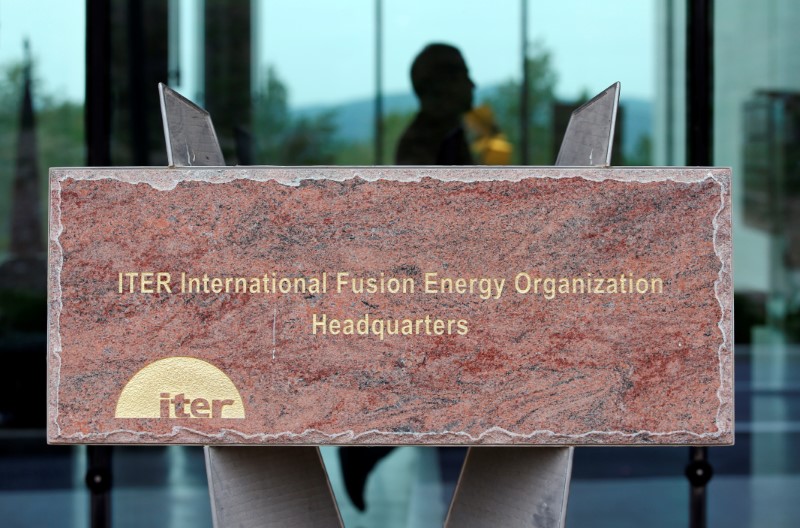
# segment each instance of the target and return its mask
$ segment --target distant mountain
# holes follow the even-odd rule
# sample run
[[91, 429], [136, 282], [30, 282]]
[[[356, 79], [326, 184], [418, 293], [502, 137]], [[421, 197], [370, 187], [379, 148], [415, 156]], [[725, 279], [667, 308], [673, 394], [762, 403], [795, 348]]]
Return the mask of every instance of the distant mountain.
[[[373, 98], [364, 98], [336, 105], [317, 105], [299, 108], [294, 110], [294, 116], [312, 118], [327, 113], [333, 113], [338, 139], [349, 142], [366, 142], [371, 140], [374, 128], [375, 102]], [[392, 113], [403, 113], [416, 111], [418, 106], [416, 97], [412, 94], [406, 93], [404, 94], [389, 94], [383, 96], [383, 111], [384, 115]]]
[[[316, 105], [297, 108], [292, 111], [296, 117], [312, 118], [327, 113], [332, 113], [337, 130], [337, 137], [344, 142], [367, 142], [371, 140], [374, 127], [374, 113], [375, 103], [373, 98], [364, 98], [336, 105]], [[632, 98], [621, 100], [622, 113], [623, 149], [624, 154], [628, 155], [634, 152], [642, 135], [652, 135], [653, 117], [653, 101]], [[418, 106], [416, 97], [409, 93], [383, 95], [383, 114], [414, 112]], [[475, 100], [479, 101], [490, 98], [497, 92], [497, 85], [476, 90]]]

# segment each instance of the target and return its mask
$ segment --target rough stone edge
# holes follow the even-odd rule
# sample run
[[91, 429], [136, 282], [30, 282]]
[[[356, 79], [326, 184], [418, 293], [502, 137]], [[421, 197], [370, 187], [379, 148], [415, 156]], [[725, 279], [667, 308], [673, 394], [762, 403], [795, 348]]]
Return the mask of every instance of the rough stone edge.
[[61, 180], [57, 176], [58, 171], [51, 169], [49, 183], [49, 197], [48, 256], [48, 278], [47, 351], [48, 390], [47, 399], [48, 412], [47, 423], [47, 434], [48, 442], [53, 442], [61, 437], [61, 430], [58, 422], [61, 363], [61, 353], [60, 316], [62, 308], [61, 273], [63, 262], [63, 253], [59, 238], [64, 229], [61, 220]]
[[728, 169], [720, 172], [709, 171], [708, 176], [720, 185], [720, 206], [712, 221], [713, 227], [713, 242], [716, 254], [720, 260], [720, 269], [714, 285], [715, 294], [720, 306], [721, 314], [718, 326], [722, 334], [723, 340], [718, 349], [718, 359], [720, 375], [720, 383], [717, 394], [720, 403], [717, 415], [717, 427], [719, 432], [730, 436], [730, 444], [734, 441], [735, 416], [734, 393], [733, 312], [733, 270], [732, 247], [732, 222], [731, 171]]
[[[315, 167], [250, 166], [246, 167], [201, 167], [162, 168], [144, 167], [85, 168], [51, 168], [51, 179], [98, 180], [110, 179], [133, 184], [143, 183], [162, 191], [172, 190], [181, 182], [203, 182], [216, 184], [229, 183], [237, 180], [272, 181], [289, 186], [298, 186], [305, 180], [331, 180], [341, 182], [354, 179], [360, 179], [370, 182], [381, 180], [408, 182], [420, 182], [426, 178], [448, 182], [520, 181], [531, 177], [550, 178], [580, 178], [590, 181], [610, 180], [645, 183], [671, 180], [681, 183], [695, 183], [725, 173], [730, 173], [730, 169], [710, 168], [639, 167], [478, 167], [474, 166], [426, 167], [401, 166], [379, 167]], [[481, 172], [467, 177], [461, 175], [466, 172]], [[652, 174], [662, 170], [666, 175]]]
[[[389, 442], [369, 441], [373, 436], [384, 440], [388, 437], [410, 436], [413, 440], [402, 445], [426, 444], [503, 444], [560, 445], [571, 444], [580, 437], [588, 445], [595, 444], [589, 439], [613, 436], [624, 439], [641, 439], [635, 445], [695, 444], [700, 445], [732, 444], [734, 439], [732, 322], [733, 312], [732, 296], [731, 171], [726, 168], [685, 168], [663, 167], [629, 168], [543, 167], [481, 167], [479, 172], [496, 174], [459, 177], [459, 172], [474, 171], [475, 167], [278, 167], [214, 168], [104, 168], [50, 169], [50, 195], [48, 321], [48, 443], [167, 443], [181, 434], [200, 437], [196, 442], [183, 440], [187, 443], [210, 444], [241, 443], [312, 444], [316, 445], [360, 443], [376, 445]], [[710, 178], [720, 187], [720, 206], [712, 219], [714, 251], [720, 260], [720, 269], [713, 289], [722, 313], [718, 326], [724, 338], [718, 349], [720, 383], [717, 393], [719, 404], [716, 417], [717, 433], [697, 433], [690, 431], [651, 432], [593, 431], [577, 434], [560, 434], [547, 430], [524, 433], [514, 433], [499, 427], [493, 427], [476, 436], [463, 432], [402, 433], [372, 430], [357, 434], [350, 430], [338, 433], [326, 433], [316, 430], [251, 435], [232, 429], [224, 429], [218, 433], [208, 434], [183, 426], [174, 426], [172, 433], [162, 435], [126, 430], [98, 433], [62, 435], [58, 419], [61, 356], [60, 329], [61, 296], [60, 275], [64, 257], [58, 238], [63, 230], [61, 219], [61, 182], [67, 179], [82, 180], [114, 180], [132, 184], [145, 183], [158, 190], [172, 190], [181, 182], [227, 183], [241, 179], [276, 182], [297, 187], [305, 180], [321, 180], [346, 181], [352, 179], [419, 182], [426, 178], [449, 182], [520, 181], [531, 177], [546, 178], [579, 178], [598, 182], [608, 180], [638, 183], [673, 181], [680, 183], [698, 183]], [[651, 442], [655, 438], [669, 438], [668, 442]], [[549, 438], [552, 442], [533, 442], [543, 437]], [[601, 445], [616, 444], [607, 439]], [[667, 175], [653, 174], [657, 170], [663, 171]], [[437, 439], [424, 443], [423, 438]], [[618, 445], [631, 445], [622, 440]]]
[[538, 430], [524, 434], [511, 432], [499, 427], [492, 427], [477, 435], [456, 431], [445, 431], [421, 433], [384, 431], [375, 429], [357, 433], [352, 430], [329, 434], [316, 429], [308, 429], [301, 432], [259, 433], [249, 434], [233, 429], [223, 429], [216, 433], [208, 433], [184, 426], [174, 426], [171, 433], [159, 434], [122, 429], [101, 433], [77, 433], [56, 439], [55, 443], [97, 443], [120, 444], [143, 443], [168, 445], [178, 439], [183, 444], [217, 445], [241, 444], [246, 445], [599, 445], [641, 446], [655, 445], [727, 445], [732, 439], [731, 434], [705, 433], [699, 434], [684, 430], [655, 433], [644, 431], [628, 433], [621, 431], [591, 431], [579, 434], [562, 434], [549, 430]]

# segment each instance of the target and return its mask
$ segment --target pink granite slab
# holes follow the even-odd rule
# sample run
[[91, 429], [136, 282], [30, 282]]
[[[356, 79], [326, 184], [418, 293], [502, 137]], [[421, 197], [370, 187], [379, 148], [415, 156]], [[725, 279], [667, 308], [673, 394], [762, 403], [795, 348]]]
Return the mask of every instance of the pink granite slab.
[[[579, 445], [728, 444], [733, 442], [733, 376], [730, 171], [726, 169], [478, 168], [261, 168], [131, 169], [52, 169], [50, 178], [49, 441], [55, 443], [305, 444], [520, 444]], [[225, 278], [256, 278], [306, 278], [307, 291], [268, 292], [224, 290]], [[338, 273], [407, 285], [407, 293], [353, 293], [350, 281], [336, 292]], [[463, 293], [424, 292], [425, 276], [464, 278]], [[180, 292], [180, 275], [209, 278], [207, 291]], [[478, 289], [468, 292], [469, 278], [505, 281], [503, 291]], [[143, 284], [119, 273], [169, 273], [158, 293], [155, 274]], [[605, 292], [580, 293], [577, 279], [603, 279]], [[327, 291], [312, 291], [310, 278], [327, 277]], [[313, 334], [315, 320], [337, 323]], [[138, 404], [162, 414], [141, 418]], [[342, 334], [349, 318], [355, 335]], [[395, 323], [400, 335], [387, 334]]]

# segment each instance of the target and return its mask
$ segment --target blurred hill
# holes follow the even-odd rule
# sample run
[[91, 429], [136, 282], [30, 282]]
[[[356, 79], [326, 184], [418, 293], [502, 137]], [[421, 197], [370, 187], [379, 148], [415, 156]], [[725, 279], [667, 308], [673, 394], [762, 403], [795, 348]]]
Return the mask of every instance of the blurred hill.
[[[363, 143], [371, 141], [374, 125], [374, 98], [363, 98], [336, 105], [315, 105], [292, 109], [296, 117], [314, 119], [327, 114], [331, 115], [336, 128], [336, 140], [348, 143]], [[621, 99], [620, 105], [623, 109], [623, 157], [628, 158], [634, 157], [643, 139], [652, 136], [653, 116], [653, 102], [648, 100], [632, 98]], [[385, 94], [383, 101], [384, 115], [413, 113], [417, 111], [417, 101], [415, 96], [409, 92], [399, 94]], [[476, 90], [475, 97], [476, 103], [494, 98], [498, 89], [496, 85]]]

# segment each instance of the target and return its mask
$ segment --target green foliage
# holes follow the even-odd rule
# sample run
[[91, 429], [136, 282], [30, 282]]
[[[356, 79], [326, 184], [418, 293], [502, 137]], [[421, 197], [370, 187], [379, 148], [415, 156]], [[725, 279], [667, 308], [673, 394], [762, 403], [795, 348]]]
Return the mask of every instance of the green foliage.
[[371, 143], [363, 142], [350, 142], [342, 144], [337, 150], [334, 165], [372, 165], [375, 160], [374, 148]]
[[630, 166], [648, 166], [652, 165], [652, 155], [653, 148], [651, 135], [647, 134], [640, 136], [636, 144], [634, 152], [624, 158], [624, 164]]
[[[555, 159], [554, 141], [552, 127], [552, 107], [555, 100], [555, 89], [557, 82], [557, 75], [553, 67], [551, 54], [540, 41], [530, 45], [526, 64], [529, 82], [527, 99], [528, 113], [528, 141], [529, 163], [536, 165], [551, 165]], [[495, 114], [496, 120], [501, 130], [512, 144], [514, 148], [512, 163], [521, 163], [523, 146], [521, 142], [519, 121], [521, 100], [521, 81], [510, 80], [500, 85], [496, 94], [482, 101], [490, 106]]]
[[254, 153], [256, 162], [275, 165], [326, 165], [334, 163], [336, 153], [334, 112], [327, 112], [312, 118], [305, 117], [293, 118], [289, 110], [289, 97], [288, 90], [273, 67], [268, 67], [262, 87], [254, 97]]
[[19, 109], [22, 93], [23, 69], [19, 63], [4, 68], [0, 75], [0, 252], [8, 247], [10, 232], [10, 219], [16, 147], [16, 138], [18, 133]]
[[[79, 166], [85, 164], [83, 105], [63, 99], [48, 92], [46, 86], [34, 76], [32, 90], [35, 112], [40, 192], [40, 213], [43, 225], [47, 225], [48, 168], [52, 167]], [[13, 63], [0, 69], [0, 254], [7, 249], [10, 236], [10, 222], [13, 184], [15, 172], [20, 113], [24, 83], [24, 64]], [[46, 239], [46, 232], [41, 236]]]
[[[273, 67], [268, 67], [261, 88], [254, 97], [254, 131], [255, 159], [257, 163], [280, 165], [371, 165], [375, 163], [374, 142], [345, 142], [336, 138], [337, 130], [335, 122], [336, 110], [333, 109], [312, 117], [294, 117], [290, 110], [288, 89]], [[383, 143], [384, 163], [393, 163], [395, 149], [401, 135], [414, 116], [415, 112], [389, 113], [383, 119], [384, 139]]]
[[[261, 88], [254, 97], [254, 130], [255, 158], [258, 163], [285, 165], [325, 164], [350, 165], [371, 165], [375, 163], [374, 143], [370, 141], [344, 142], [336, 138], [335, 110], [312, 117], [294, 118], [289, 109], [289, 90], [271, 66], [265, 73]], [[528, 107], [529, 113], [529, 164], [551, 165], [555, 159], [552, 116], [557, 78], [550, 53], [541, 43], [533, 43], [530, 49], [527, 64], [529, 76]], [[514, 163], [521, 163], [521, 152], [519, 132], [520, 100], [520, 81], [510, 80], [501, 85], [493, 95], [482, 102], [492, 106], [498, 124], [514, 147]], [[397, 145], [402, 134], [414, 117], [416, 111], [387, 113], [383, 119], [383, 164], [393, 164]]]
[[[382, 124], [383, 128], [383, 157], [382, 164], [389, 165], [395, 163], [395, 152], [401, 136], [414, 118], [416, 111], [408, 112], [394, 112], [384, 115]], [[341, 143], [337, 149], [335, 161], [336, 165], [371, 165], [375, 164], [374, 140], [373, 142], [353, 142]]]

